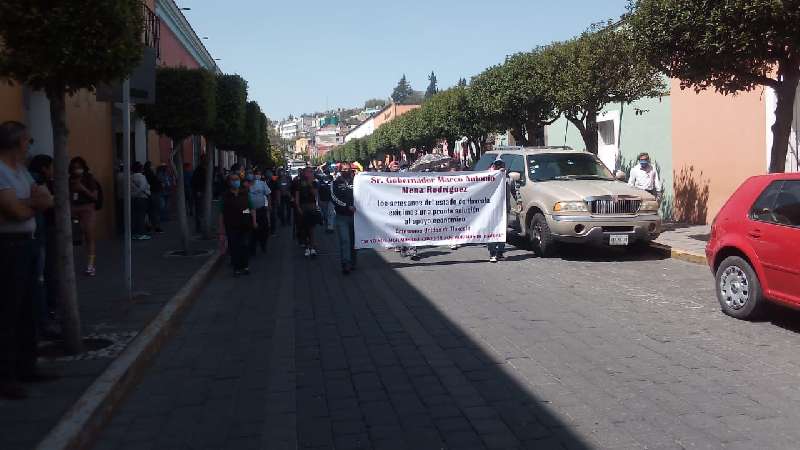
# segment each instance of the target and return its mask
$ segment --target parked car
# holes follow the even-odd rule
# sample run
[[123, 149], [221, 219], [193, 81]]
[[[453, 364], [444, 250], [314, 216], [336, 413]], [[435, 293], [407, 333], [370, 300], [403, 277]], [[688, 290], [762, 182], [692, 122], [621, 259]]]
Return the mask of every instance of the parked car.
[[510, 178], [513, 182], [513, 189], [508, 189], [508, 225], [510, 230], [528, 239], [534, 252], [541, 257], [555, 256], [559, 243], [573, 243], [618, 246], [635, 246], [648, 243], [659, 236], [661, 224], [658, 201], [649, 193], [631, 187], [624, 183], [625, 174], [620, 172], [616, 178], [596, 156], [588, 152], [574, 150], [568, 147], [501, 147], [484, 154], [476, 164], [475, 170], [485, 170], [498, 158], [504, 161]]
[[800, 174], [772, 174], [753, 177], [745, 181], [730, 198], [716, 217], [712, 225], [711, 236], [706, 248], [706, 254], [711, 269], [715, 275], [717, 296], [724, 313], [742, 319], [751, 319], [758, 316], [767, 300], [800, 309]]

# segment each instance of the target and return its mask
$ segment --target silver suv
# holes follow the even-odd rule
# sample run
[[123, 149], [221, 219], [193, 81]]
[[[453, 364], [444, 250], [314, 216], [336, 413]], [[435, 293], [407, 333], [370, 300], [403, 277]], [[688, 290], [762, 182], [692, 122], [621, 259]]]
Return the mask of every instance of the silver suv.
[[633, 188], [624, 183], [625, 173], [619, 172], [616, 178], [594, 154], [565, 147], [500, 147], [484, 154], [473, 170], [485, 170], [498, 158], [504, 161], [509, 175], [508, 204], [508, 227], [528, 240], [535, 253], [543, 257], [554, 256], [559, 242], [617, 246], [636, 246], [647, 243], [659, 237], [661, 225], [658, 201], [647, 192]]

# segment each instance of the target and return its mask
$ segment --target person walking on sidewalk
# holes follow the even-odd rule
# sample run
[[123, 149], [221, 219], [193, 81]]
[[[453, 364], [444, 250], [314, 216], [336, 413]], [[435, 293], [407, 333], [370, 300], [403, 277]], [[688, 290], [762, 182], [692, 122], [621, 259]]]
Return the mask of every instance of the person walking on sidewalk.
[[96, 276], [96, 211], [100, 196], [100, 189], [99, 184], [91, 174], [88, 165], [82, 157], [73, 157], [69, 165], [69, 185], [72, 217], [77, 219], [86, 245], [87, 258], [86, 275], [91, 276]]
[[353, 176], [351, 163], [345, 162], [340, 165], [340, 174], [331, 185], [331, 199], [335, 207], [336, 217], [335, 223], [339, 247], [340, 259], [342, 273], [346, 275], [356, 268], [356, 257], [354, 227], [354, 217], [356, 210], [354, 205]]
[[149, 199], [151, 194], [149, 184], [143, 172], [143, 165], [137, 161], [132, 164], [131, 186], [132, 218], [132, 240], [150, 240], [151, 236], [146, 233], [145, 220], [150, 203]]
[[164, 188], [158, 176], [152, 168], [152, 163], [148, 160], [144, 165], [143, 173], [148, 182], [151, 194], [149, 198], [149, 202], [147, 214], [151, 231], [155, 233], [163, 233], [161, 226], [161, 213], [160, 208], [162, 193]]
[[277, 179], [279, 194], [279, 213], [281, 225], [284, 226], [291, 224], [292, 216], [291, 218], [292, 208], [292, 194], [291, 190], [292, 184], [292, 178], [287, 174], [283, 168], [280, 168], [278, 172], [278, 181]]
[[242, 186], [240, 176], [236, 173], [231, 173], [228, 177], [229, 190], [222, 195], [220, 203], [219, 236], [221, 241], [227, 240], [227, 244], [235, 277], [242, 275], [249, 275], [249, 241], [252, 231], [258, 227], [249, 194]]
[[[489, 262], [493, 263], [497, 263], [498, 259], [503, 259], [505, 250], [505, 242], [491, 242], [487, 245], [490, 257]], [[506, 165], [504, 161], [500, 159], [496, 159], [492, 164], [489, 169], [494, 172], [501, 171], [505, 174]]]
[[250, 242], [250, 251], [253, 256], [256, 254], [257, 246], [261, 248], [262, 253], [266, 253], [267, 243], [269, 236], [269, 213], [268, 209], [269, 205], [269, 198], [271, 191], [267, 185], [261, 178], [261, 172], [257, 170], [252, 174], [247, 174], [246, 179], [251, 204], [254, 205], [256, 221], [258, 227], [253, 233], [253, 237]]
[[649, 193], [659, 200], [663, 191], [663, 186], [657, 170], [651, 163], [649, 154], [645, 152], [639, 154], [638, 159], [638, 164], [631, 169], [630, 176], [628, 183], [631, 186], [645, 191]]
[[36, 214], [53, 207], [53, 197], [45, 187], [36, 185], [24, 164], [32, 140], [26, 127], [18, 122], [11, 121], [0, 124], [0, 256], [0, 284], [2, 291], [0, 298], [0, 398], [21, 399], [28, 397], [28, 390], [19, 382], [30, 381], [46, 381], [36, 370], [37, 350], [34, 303], [32, 299], [32, 278], [36, 271], [34, 234], [36, 230]]
[[321, 215], [318, 204], [318, 187], [311, 168], [308, 167], [301, 170], [297, 178], [296, 187], [294, 191], [295, 217], [295, 226], [297, 230], [298, 239], [305, 248], [304, 255], [307, 257], [317, 257], [317, 252], [314, 232], [316, 226], [322, 223]]
[[331, 204], [331, 183], [333, 182], [333, 178], [330, 174], [330, 169], [326, 163], [318, 175], [317, 180], [319, 184], [319, 202], [326, 233], [334, 233], [335, 212]]

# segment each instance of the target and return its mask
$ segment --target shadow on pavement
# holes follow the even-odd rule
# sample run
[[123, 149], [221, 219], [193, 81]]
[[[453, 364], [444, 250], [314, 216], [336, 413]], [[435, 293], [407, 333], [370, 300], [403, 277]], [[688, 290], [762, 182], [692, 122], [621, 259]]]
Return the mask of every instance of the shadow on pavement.
[[646, 247], [641, 248], [635, 247], [618, 248], [606, 247], [599, 247], [583, 245], [561, 245], [558, 250], [556, 257], [569, 261], [606, 262], [655, 261], [669, 259], [669, 256]]
[[[370, 270], [359, 270], [347, 278], [332, 270], [321, 270], [325, 291], [336, 293], [328, 297], [300, 295], [295, 297], [296, 335], [298, 448], [333, 444], [335, 448], [458, 449], [487, 448], [582, 449], [590, 448], [551, 412], [549, 403], [537, 398], [536, 387], [529, 384], [515, 367], [537, 364], [530, 358], [520, 354], [498, 353], [486, 342], [476, 339], [414, 286], [395, 268], [459, 264], [489, 264], [485, 261], [441, 261], [428, 264], [413, 261], [407, 264], [389, 263], [373, 251], [361, 251], [359, 265]], [[536, 381], [558, 390], [559, 380], [547, 377]], [[319, 433], [320, 427], [330, 432], [331, 441]], [[441, 280], [457, 284], [458, 280]]]

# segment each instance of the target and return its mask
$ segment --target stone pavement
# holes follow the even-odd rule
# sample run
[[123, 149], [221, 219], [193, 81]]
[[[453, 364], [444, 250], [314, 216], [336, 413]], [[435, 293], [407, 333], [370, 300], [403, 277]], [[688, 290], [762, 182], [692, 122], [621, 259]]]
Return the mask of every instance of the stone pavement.
[[[57, 423], [60, 418], [83, 393], [95, 379], [149, 321], [158, 314], [161, 308], [204, 263], [208, 257], [184, 258], [164, 258], [165, 253], [179, 248], [179, 238], [174, 222], [168, 222], [164, 235], [156, 235], [152, 241], [133, 242], [134, 287], [136, 292], [148, 294], [137, 297], [132, 303], [125, 299], [122, 266], [121, 242], [115, 239], [98, 242], [98, 275], [92, 279], [83, 275], [85, 259], [82, 248], [76, 248], [76, 265], [78, 269], [78, 292], [84, 336], [111, 340], [115, 344], [102, 350], [73, 357], [56, 357], [48, 349], [55, 344], [42, 342], [43, 350], [53, 357], [40, 358], [40, 365], [63, 375], [58, 381], [34, 386], [33, 397], [24, 401], [8, 401], [0, 399], [0, 450], [31, 449]], [[214, 248], [215, 242], [195, 241], [196, 249]]]
[[667, 224], [663, 225], [663, 232], [655, 242], [690, 254], [705, 256], [705, 247], [711, 232], [711, 225], [693, 225]]
[[473, 245], [454, 251], [444, 248], [422, 249], [418, 263], [401, 259], [397, 253], [362, 252], [359, 270], [347, 278], [340, 275], [331, 239], [323, 238], [323, 254], [316, 260], [305, 260], [285, 232], [271, 246], [268, 257], [258, 256], [251, 276], [235, 279], [222, 269], [186, 317], [185, 322], [100, 437], [95, 449], [249, 448], [258, 449], [513, 449], [635, 449], [795, 448], [800, 436], [800, 362], [795, 351], [800, 342], [800, 314], [778, 310], [769, 322], [747, 323], [722, 316], [713, 294], [711, 275], [695, 265], [645, 254], [575, 248], [552, 260], [535, 259], [528, 251], [511, 249], [506, 260], [490, 266], [485, 248]]

